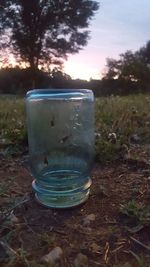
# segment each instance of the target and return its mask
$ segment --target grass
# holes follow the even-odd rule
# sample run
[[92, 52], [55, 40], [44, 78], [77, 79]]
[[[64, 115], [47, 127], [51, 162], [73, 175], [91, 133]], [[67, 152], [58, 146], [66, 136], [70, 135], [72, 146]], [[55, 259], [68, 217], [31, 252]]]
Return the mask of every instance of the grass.
[[126, 204], [121, 206], [120, 211], [123, 214], [131, 218], [136, 219], [139, 223], [140, 224], [145, 225], [149, 225], [150, 221], [150, 210], [149, 206], [144, 205], [144, 203], [138, 203], [133, 200], [131, 201], [130, 201]]
[[[103, 162], [111, 161], [125, 156], [128, 152], [128, 148], [130, 147], [130, 143], [133, 142], [143, 144], [149, 142], [150, 138], [150, 112], [149, 108], [150, 104], [150, 95], [133, 95], [124, 97], [116, 96], [104, 97], [96, 99], [95, 104], [95, 109], [96, 133], [98, 133], [96, 136], [96, 157], [98, 161]], [[27, 138], [25, 116], [25, 107], [24, 100], [20, 98], [16, 97], [12, 97], [2, 96], [0, 102], [0, 147], [9, 145], [7, 148], [7, 153], [17, 153], [21, 145], [27, 142]]]
[[3, 153], [12, 154], [14, 154], [18, 152], [23, 142], [26, 142], [27, 136], [26, 130], [25, 115], [25, 107], [24, 100], [21, 98], [13, 96], [14, 97], [6, 96], [2, 96], [0, 102], [0, 148], [3, 149]]
[[[150, 134], [150, 113], [149, 109], [150, 103], [150, 95], [132, 95], [123, 97], [117, 96], [115, 97], [113, 96], [105, 98], [100, 98], [96, 100], [96, 131], [101, 133], [101, 137], [96, 141], [96, 150], [98, 158], [101, 161], [114, 160], [112, 159], [118, 158], [118, 153], [120, 153], [119, 157], [120, 156], [124, 156], [126, 154], [131, 142], [143, 144], [149, 142]], [[114, 133], [116, 137], [115, 140], [108, 137], [113, 133]]]

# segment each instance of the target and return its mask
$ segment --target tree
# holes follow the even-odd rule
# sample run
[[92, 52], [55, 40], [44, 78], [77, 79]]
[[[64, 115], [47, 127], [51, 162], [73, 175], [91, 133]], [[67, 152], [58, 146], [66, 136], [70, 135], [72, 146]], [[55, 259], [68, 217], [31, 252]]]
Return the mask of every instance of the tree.
[[[2, 48], [7, 48], [9, 47], [19, 62], [27, 63], [33, 70], [41, 66], [45, 68], [51, 65], [58, 65], [62, 64], [64, 59], [70, 54], [76, 53], [86, 45], [89, 37], [89, 33], [88, 29], [89, 23], [100, 6], [97, 1], [85, 0], [7, 0], [3, 0], [0, 9], [0, 36], [1, 34], [0, 44]], [[5, 41], [5, 47], [3, 45], [4, 37], [6, 40], [6, 35], [9, 36], [9, 40]]]
[[127, 81], [133, 81], [138, 82], [141, 84], [148, 84], [150, 81], [150, 40], [145, 46], [141, 48], [137, 51], [133, 53], [132, 51], [128, 51], [123, 54], [121, 54], [119, 60], [111, 59], [107, 59], [107, 71], [105, 75], [105, 79], [121, 79]]

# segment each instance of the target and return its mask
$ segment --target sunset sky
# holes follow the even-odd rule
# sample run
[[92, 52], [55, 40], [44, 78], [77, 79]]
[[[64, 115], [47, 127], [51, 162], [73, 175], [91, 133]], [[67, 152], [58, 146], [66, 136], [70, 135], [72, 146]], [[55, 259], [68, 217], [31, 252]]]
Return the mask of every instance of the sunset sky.
[[74, 78], [90, 79], [91, 78], [101, 78], [103, 71], [104, 73], [106, 62], [106, 58], [110, 57], [117, 58], [119, 54], [123, 53], [127, 50], [131, 50], [134, 51], [145, 45], [148, 40], [150, 40], [150, 0], [100, 0], [100, 8], [91, 23], [89, 29], [91, 32], [91, 37], [86, 47], [76, 55], [71, 55], [65, 65], [64, 71]]

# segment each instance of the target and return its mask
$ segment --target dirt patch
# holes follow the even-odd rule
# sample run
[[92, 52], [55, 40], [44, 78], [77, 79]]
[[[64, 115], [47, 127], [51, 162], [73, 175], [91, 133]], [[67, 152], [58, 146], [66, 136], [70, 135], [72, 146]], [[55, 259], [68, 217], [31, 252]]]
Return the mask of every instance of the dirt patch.
[[[89, 199], [86, 203], [76, 208], [63, 210], [49, 209], [42, 206], [37, 203], [31, 190], [31, 184], [32, 178], [29, 173], [23, 165], [20, 159], [2, 159], [0, 172], [1, 182], [1, 189], [0, 200], [2, 205], [1, 214], [1, 228], [0, 232], [1, 238], [1, 246], [3, 251], [1, 257], [1, 266], [20, 266], [41, 266], [40, 263], [42, 257], [54, 248], [58, 246], [63, 250], [64, 258], [64, 262], [63, 266], [72, 267], [77, 254], [81, 253], [87, 256], [90, 267], [103, 266], [126, 266], [125, 263], [129, 266], [147, 266], [150, 261], [150, 225], [147, 217], [147, 222], [139, 221], [138, 215], [121, 213], [121, 208], [132, 201], [138, 205], [144, 205], [146, 208], [150, 201], [150, 172], [149, 163], [146, 158], [139, 160], [128, 160], [124, 162], [117, 162], [103, 166], [95, 164], [92, 174], [93, 182]], [[9, 215], [13, 213], [17, 220], [15, 223]], [[145, 265], [140, 265], [140, 260], [144, 262]]]

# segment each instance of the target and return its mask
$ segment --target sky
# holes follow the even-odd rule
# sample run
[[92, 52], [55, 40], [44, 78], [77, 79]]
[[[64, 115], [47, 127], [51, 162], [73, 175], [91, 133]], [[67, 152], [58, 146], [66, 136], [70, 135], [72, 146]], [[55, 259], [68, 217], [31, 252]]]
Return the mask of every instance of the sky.
[[79, 53], [74, 55], [70, 55], [64, 67], [64, 71], [68, 74], [73, 78], [79, 78], [89, 80], [90, 78], [97, 79], [101, 78], [106, 69], [106, 58], [112, 58], [117, 59], [121, 53], [123, 53], [129, 50], [135, 51], [146, 44], [147, 41], [150, 40], [150, 0], [102, 0], [96, 2], [100, 2], [100, 8], [91, 22], [89, 28], [91, 32], [89, 41], [87, 46], [82, 49]]

